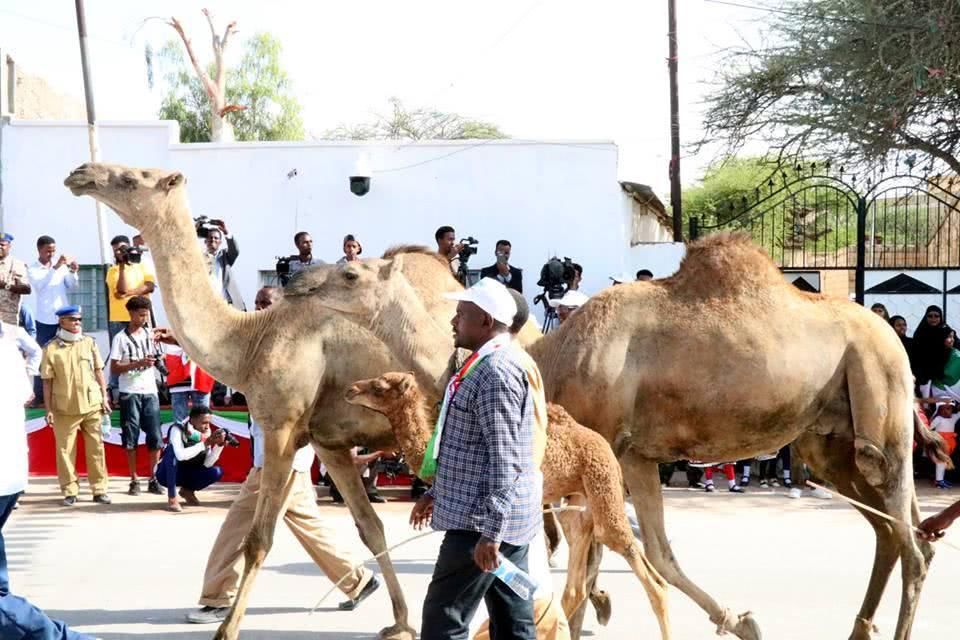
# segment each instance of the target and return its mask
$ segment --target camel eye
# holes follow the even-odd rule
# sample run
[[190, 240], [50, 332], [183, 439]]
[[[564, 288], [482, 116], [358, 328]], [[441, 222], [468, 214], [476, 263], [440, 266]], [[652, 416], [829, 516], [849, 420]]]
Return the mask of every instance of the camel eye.
[[356, 272], [352, 271], [345, 271], [344, 274], [345, 279], [349, 281], [353, 281], [357, 280], [359, 276]]
[[123, 186], [129, 188], [134, 188], [136, 185], [136, 181], [135, 177], [129, 174], [123, 174], [120, 179]]

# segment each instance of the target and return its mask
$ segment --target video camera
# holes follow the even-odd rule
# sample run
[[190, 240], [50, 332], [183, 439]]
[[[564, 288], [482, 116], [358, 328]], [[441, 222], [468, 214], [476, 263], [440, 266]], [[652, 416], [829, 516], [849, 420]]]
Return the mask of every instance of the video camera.
[[120, 248], [120, 260], [127, 264], [137, 264], [141, 263], [143, 254], [146, 250], [139, 247], [126, 245]]
[[540, 276], [537, 286], [543, 287], [545, 293], [551, 299], [559, 298], [563, 296], [569, 283], [576, 277], [576, 271], [572, 260], [568, 257], [564, 257], [563, 261], [556, 257], [553, 257], [546, 262], [541, 269]]
[[216, 219], [211, 219], [206, 216], [200, 216], [194, 219], [195, 227], [198, 238], [207, 238], [211, 230], [222, 231], [223, 221]]
[[295, 256], [278, 256], [275, 268], [276, 273], [280, 282], [281, 286], [286, 286], [291, 276], [291, 263], [295, 258]]
[[217, 430], [222, 433], [223, 431], [226, 445], [232, 447], [240, 447], [240, 442], [228, 429], [221, 428]]
[[478, 240], [470, 236], [459, 241], [462, 247], [458, 254], [459, 264], [458, 272], [456, 277], [464, 287], [469, 287], [468, 276], [468, 261], [471, 256], [476, 255], [477, 251]]

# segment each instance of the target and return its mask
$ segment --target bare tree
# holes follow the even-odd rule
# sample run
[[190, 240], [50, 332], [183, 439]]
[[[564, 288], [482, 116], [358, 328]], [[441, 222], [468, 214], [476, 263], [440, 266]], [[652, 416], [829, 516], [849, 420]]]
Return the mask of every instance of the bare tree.
[[175, 17], [161, 20], [176, 31], [182, 41], [191, 64], [209, 99], [211, 109], [210, 118], [211, 142], [229, 142], [234, 140], [233, 127], [227, 119], [228, 113], [245, 109], [241, 106], [227, 104], [226, 79], [227, 75], [224, 60], [224, 54], [231, 35], [237, 32], [235, 21], [228, 23], [221, 36], [217, 33], [210, 11], [204, 7], [202, 11], [209, 26], [214, 59], [209, 71], [198, 59], [191, 40], [186, 33], [180, 20]]
[[390, 97], [391, 113], [388, 115], [377, 115], [375, 122], [350, 125], [344, 125], [324, 133], [322, 139], [331, 139], [440, 140], [491, 139], [500, 139], [509, 137], [494, 124], [477, 120], [471, 120], [454, 113], [443, 112], [432, 108], [407, 108], [398, 97]]

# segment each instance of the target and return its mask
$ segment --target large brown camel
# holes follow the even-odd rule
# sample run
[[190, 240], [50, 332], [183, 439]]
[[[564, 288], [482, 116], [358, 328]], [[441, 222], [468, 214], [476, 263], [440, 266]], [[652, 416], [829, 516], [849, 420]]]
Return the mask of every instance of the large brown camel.
[[[549, 503], [573, 495], [584, 495], [587, 509], [570, 547], [567, 580], [562, 600], [563, 612], [570, 618], [587, 597], [587, 554], [595, 539], [625, 558], [645, 589], [665, 639], [670, 638], [665, 582], [647, 560], [634, 537], [625, 513], [622, 475], [610, 445], [598, 434], [575, 422], [561, 406], [548, 404], [547, 443], [543, 463], [543, 501]], [[346, 392], [347, 402], [365, 407], [385, 416], [390, 422], [401, 450], [413, 469], [420, 469], [432, 430], [430, 403], [420, 389], [412, 373], [388, 372], [378, 378], [356, 381]]]
[[[937, 438], [919, 427], [912, 400], [913, 383], [907, 357], [893, 332], [877, 316], [846, 300], [801, 292], [787, 283], [769, 257], [744, 235], [717, 234], [690, 245], [679, 271], [671, 278], [622, 285], [597, 294], [560, 327], [527, 348], [543, 372], [548, 398], [612, 442], [621, 441], [627, 446], [620, 462], [636, 508], [647, 555], [664, 578], [704, 608], [719, 632], [730, 632], [745, 640], [760, 639], [760, 629], [750, 614], [732, 615], [681, 571], [667, 541], [657, 463], [683, 459], [727, 460], [749, 458], [793, 442], [806, 464], [845, 493], [905, 523], [896, 525], [864, 512], [877, 537], [873, 570], [850, 640], [869, 640], [882, 593], [897, 560], [901, 561], [902, 583], [900, 610], [894, 639], [907, 640], [933, 548], [913, 536], [908, 523], [917, 524], [919, 516], [913, 484], [911, 450], [914, 433], [935, 458], [944, 455]], [[411, 284], [403, 277], [401, 256], [395, 261], [375, 261], [318, 274], [312, 289], [329, 306], [378, 333], [405, 362], [404, 350], [396, 348], [398, 326], [426, 325], [425, 308]], [[422, 336], [415, 354], [419, 365], [441, 376], [452, 339], [442, 328], [431, 337]]]
[[[183, 175], [171, 171], [134, 169], [116, 165], [86, 164], [73, 171], [64, 183], [76, 195], [90, 195], [114, 209], [124, 221], [140, 230], [151, 248], [164, 303], [172, 327], [190, 358], [225, 384], [241, 390], [264, 429], [265, 458], [260, 495], [252, 528], [245, 541], [246, 566], [232, 610], [216, 634], [216, 639], [236, 640], [256, 575], [270, 549], [281, 504], [282, 488], [296, 450], [310, 440], [333, 478], [355, 520], [363, 543], [375, 554], [387, 549], [382, 524], [366, 497], [365, 491], [352, 463], [348, 448], [357, 445], [379, 448], [394, 447], [395, 438], [386, 419], [343, 401], [344, 390], [356, 379], [375, 376], [401, 366], [382, 342], [370, 333], [315, 303], [315, 297], [298, 295], [295, 282], [289, 294], [266, 311], [245, 313], [234, 310], [212, 291], [208, 281], [186, 199]], [[383, 638], [410, 640], [416, 635], [408, 623], [408, 611], [397, 576], [387, 554], [378, 560], [392, 600], [395, 624], [380, 631]], [[431, 282], [431, 290], [417, 292], [424, 304], [453, 307], [441, 297], [442, 291], [460, 288], [449, 274], [446, 282]], [[415, 254], [404, 261], [408, 276], [415, 282], [425, 263], [436, 263], [436, 256]], [[426, 389], [438, 382], [417, 378]]]

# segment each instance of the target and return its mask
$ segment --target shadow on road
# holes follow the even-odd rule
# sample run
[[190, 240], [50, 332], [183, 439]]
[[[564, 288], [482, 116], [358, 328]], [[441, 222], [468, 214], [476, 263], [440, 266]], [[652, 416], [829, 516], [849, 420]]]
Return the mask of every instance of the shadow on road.
[[[45, 609], [45, 613], [52, 618], [65, 621], [70, 626], [112, 625], [131, 624], [147, 624], [159, 626], [170, 625], [183, 625], [187, 614], [196, 608], [177, 608], [171, 609], [124, 610], [107, 610], [99, 609], [77, 610], [57, 610]], [[261, 615], [302, 613], [308, 610], [302, 607], [270, 607], [258, 608], [254, 607], [247, 610], [247, 615]], [[109, 634], [97, 633], [97, 637], [108, 637]], [[213, 635], [207, 632], [207, 637]]]

